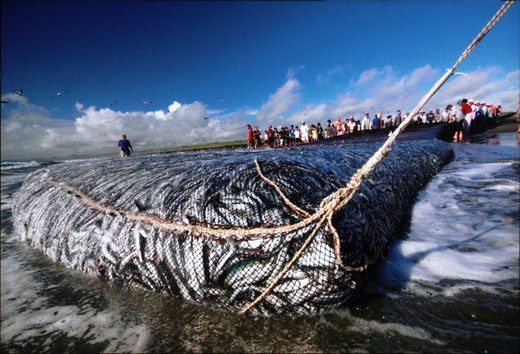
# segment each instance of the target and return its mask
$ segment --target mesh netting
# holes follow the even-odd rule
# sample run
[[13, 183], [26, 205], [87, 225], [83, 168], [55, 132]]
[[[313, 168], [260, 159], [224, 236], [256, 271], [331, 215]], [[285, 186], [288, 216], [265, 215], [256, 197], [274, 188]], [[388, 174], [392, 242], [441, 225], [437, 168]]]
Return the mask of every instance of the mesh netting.
[[[315, 313], [341, 305], [356, 295], [370, 277], [371, 267], [380, 260], [409, 208], [415, 194], [451, 157], [452, 151], [448, 144], [436, 141], [403, 143], [372, 173], [349, 203], [320, 224], [322, 201], [342, 187], [373, 151], [373, 145], [293, 148], [288, 155], [280, 151], [228, 152], [183, 153], [138, 157], [131, 159], [103, 159], [54, 165], [30, 175], [16, 196], [13, 208], [14, 225], [22, 237], [64, 265], [113, 280], [168, 293], [189, 300], [235, 310], [247, 309], [260, 314], [302, 314]], [[253, 308], [247, 307], [260, 298]]]

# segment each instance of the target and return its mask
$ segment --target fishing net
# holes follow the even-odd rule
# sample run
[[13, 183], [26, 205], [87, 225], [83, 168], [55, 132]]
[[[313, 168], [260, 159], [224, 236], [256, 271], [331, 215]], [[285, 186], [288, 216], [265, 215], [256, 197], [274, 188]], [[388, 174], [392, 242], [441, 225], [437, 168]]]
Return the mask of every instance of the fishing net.
[[339, 306], [355, 296], [369, 279], [372, 269], [365, 269], [379, 262], [406, 215], [416, 193], [451, 157], [452, 151], [448, 144], [438, 141], [423, 141], [398, 144], [395, 152], [376, 168], [349, 203], [328, 214], [326, 206], [372, 153], [373, 145], [327, 146], [300, 147], [280, 151], [180, 153], [137, 157], [130, 159], [98, 159], [54, 165], [30, 175], [16, 196], [13, 208], [14, 225], [22, 237], [57, 261], [69, 267], [110, 279], [168, 293], [184, 299], [230, 309], [265, 314], [309, 314]]

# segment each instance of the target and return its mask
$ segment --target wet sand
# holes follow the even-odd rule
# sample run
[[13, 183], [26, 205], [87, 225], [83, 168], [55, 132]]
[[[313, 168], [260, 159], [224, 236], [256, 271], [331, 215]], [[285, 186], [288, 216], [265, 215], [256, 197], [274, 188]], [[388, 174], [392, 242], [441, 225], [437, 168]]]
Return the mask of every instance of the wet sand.
[[514, 132], [518, 131], [520, 123], [516, 119], [516, 114], [513, 112], [507, 114], [502, 117], [501, 116], [500, 124], [493, 128], [486, 131], [488, 133], [499, 133]]

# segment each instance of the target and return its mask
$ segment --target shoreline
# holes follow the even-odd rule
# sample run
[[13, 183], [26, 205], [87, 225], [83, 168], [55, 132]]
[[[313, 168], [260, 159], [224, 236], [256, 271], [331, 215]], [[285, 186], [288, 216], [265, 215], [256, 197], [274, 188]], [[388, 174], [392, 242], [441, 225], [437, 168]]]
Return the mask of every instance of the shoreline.
[[[151, 151], [141, 152], [140, 154], [160, 153], [159, 154], [180, 152], [199, 151], [221, 150], [247, 148], [247, 142], [245, 139], [244, 142], [240, 144], [236, 144], [222, 143], [222, 145], [215, 143], [207, 144], [213, 146], [209, 146], [205, 147], [203, 146], [195, 147], [191, 148], [188, 146], [184, 148], [178, 148], [172, 147], [171, 150], [157, 151]], [[485, 132], [473, 135], [471, 136], [476, 136], [481, 134], [492, 133], [509, 133], [518, 131], [520, 123], [516, 119], [516, 112], [505, 112], [500, 118], [498, 125], [494, 128], [488, 129]], [[406, 128], [403, 132], [406, 132]]]
[[500, 117], [499, 124], [495, 127], [491, 129], [486, 130], [484, 133], [500, 133], [517, 132], [520, 124], [520, 122], [516, 120], [516, 113], [514, 112], [509, 112], [503, 116]]

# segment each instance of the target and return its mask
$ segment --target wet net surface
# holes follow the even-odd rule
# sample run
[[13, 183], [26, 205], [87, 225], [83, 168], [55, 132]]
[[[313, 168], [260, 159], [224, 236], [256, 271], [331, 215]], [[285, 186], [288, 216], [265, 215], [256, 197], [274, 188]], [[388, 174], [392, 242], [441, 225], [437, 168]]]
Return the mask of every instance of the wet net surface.
[[[13, 211], [14, 226], [19, 236], [66, 266], [113, 280], [168, 293], [188, 300], [233, 310], [243, 309], [272, 286], [271, 290], [251, 311], [256, 314], [310, 314], [336, 307], [347, 302], [358, 294], [370, 278], [372, 267], [382, 258], [402, 221], [408, 213], [415, 195], [453, 155], [448, 144], [432, 140], [397, 143], [385, 160], [375, 168], [349, 203], [335, 212], [330, 223], [314, 228], [316, 223], [302, 224], [307, 217], [287, 203], [276, 189], [261, 178], [255, 159], [264, 176], [274, 183], [290, 202], [309, 215], [315, 214], [326, 197], [343, 187], [374, 151], [373, 144], [319, 146], [257, 151], [198, 152], [143, 156], [130, 159], [96, 159], [49, 166], [30, 175], [16, 196]], [[332, 235], [332, 226], [339, 236], [340, 260], [349, 267], [368, 267], [367, 271], [349, 271], [339, 265]], [[306, 243], [303, 251], [286, 272], [282, 271]], [[287, 227], [299, 223], [303, 226], [287, 231]]]

